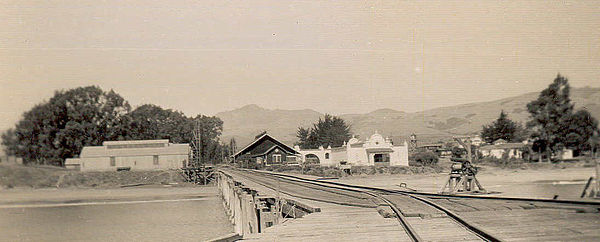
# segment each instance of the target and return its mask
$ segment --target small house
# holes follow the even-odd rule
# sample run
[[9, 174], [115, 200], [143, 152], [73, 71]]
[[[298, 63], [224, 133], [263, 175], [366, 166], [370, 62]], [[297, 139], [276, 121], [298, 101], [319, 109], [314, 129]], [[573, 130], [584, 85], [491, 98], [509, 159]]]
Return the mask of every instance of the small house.
[[255, 137], [255, 140], [242, 149], [235, 153], [233, 156], [236, 162], [250, 162], [259, 165], [269, 166], [274, 164], [295, 163], [298, 161], [299, 153], [291, 147], [273, 137], [265, 132]]

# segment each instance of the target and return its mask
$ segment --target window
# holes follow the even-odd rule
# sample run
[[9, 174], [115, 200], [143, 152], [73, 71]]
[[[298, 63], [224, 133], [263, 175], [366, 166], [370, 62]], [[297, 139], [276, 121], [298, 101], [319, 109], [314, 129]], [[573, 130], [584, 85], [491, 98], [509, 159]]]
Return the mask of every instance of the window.
[[281, 162], [281, 155], [279, 154], [275, 154], [271, 156], [273, 157], [273, 162]]
[[291, 162], [295, 162], [296, 160], [296, 156], [287, 156], [286, 161]]
[[329, 159], [330, 156], [329, 153], [325, 153], [325, 159]]
[[375, 154], [374, 157], [374, 162], [390, 162], [390, 159], [389, 154]]
[[110, 157], [110, 166], [116, 166], [116, 158], [114, 157]]
[[159, 156], [158, 155], [154, 155], [153, 158], [153, 163], [154, 165], [158, 165], [159, 163]]

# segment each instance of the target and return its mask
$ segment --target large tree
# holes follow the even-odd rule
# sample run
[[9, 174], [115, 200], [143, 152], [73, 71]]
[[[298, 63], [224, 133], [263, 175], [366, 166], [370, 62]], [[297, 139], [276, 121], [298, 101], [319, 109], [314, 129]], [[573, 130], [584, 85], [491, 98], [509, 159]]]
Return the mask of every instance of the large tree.
[[213, 163], [217, 161], [221, 160], [221, 153], [226, 151], [227, 146], [220, 144], [219, 138], [222, 132], [223, 128], [223, 122], [219, 117], [201, 115], [198, 115], [190, 121], [194, 125], [199, 125], [201, 142], [201, 152], [202, 160], [206, 163]]
[[297, 144], [302, 148], [318, 148], [319, 146], [328, 147], [326, 146], [338, 147], [342, 146], [343, 143], [351, 138], [350, 126], [346, 124], [344, 120], [338, 117], [327, 114], [322, 118], [319, 118], [318, 122], [313, 124], [313, 128], [307, 128], [299, 127], [297, 131], [297, 136], [299, 140]]
[[237, 143], [234, 137], [232, 137], [229, 142], [229, 147], [231, 154], [229, 155], [233, 155], [236, 151], [237, 153], [238, 146], [237, 148]]
[[574, 149], [575, 153], [579, 154], [578, 153], [583, 150], [591, 150], [593, 142], [589, 142], [593, 139], [594, 134], [598, 132], [598, 122], [588, 111], [584, 110], [578, 110], [566, 120], [566, 126], [563, 127], [561, 137], [564, 139], [563, 144], [566, 147]]
[[533, 130], [531, 137], [539, 144], [538, 151], [547, 150], [549, 159], [551, 157], [550, 153], [560, 151], [563, 147], [572, 148], [577, 150], [588, 149], [589, 139], [598, 129], [598, 123], [588, 112], [583, 110], [573, 113], [574, 107], [570, 99], [570, 87], [568, 83], [568, 79], [559, 74], [549, 86], [541, 92], [538, 98], [527, 104], [527, 107], [532, 119], [526, 125]]
[[222, 156], [227, 152], [228, 147], [219, 143], [218, 137], [221, 135], [223, 123], [219, 118], [199, 115], [193, 118], [187, 117], [181, 112], [149, 104], [140, 106], [131, 112], [130, 105], [120, 96], [111, 90], [106, 92], [95, 86], [71, 89], [66, 91], [57, 91], [51, 99], [35, 106], [30, 110], [24, 113], [22, 118], [13, 129], [8, 130], [2, 134], [2, 143], [7, 154], [23, 157], [25, 163], [29, 163], [63, 165], [63, 161], [67, 158], [76, 157], [84, 146], [91, 145], [101, 145], [103, 141], [116, 140], [159, 139], [167, 139], [175, 143], [191, 143], [194, 139], [193, 134], [196, 124], [200, 124], [202, 140], [201, 144], [203, 161], [208, 162], [214, 162], [222, 160]]
[[520, 142], [524, 140], [523, 129], [522, 125], [509, 119], [507, 114], [502, 110], [498, 118], [492, 123], [488, 125], [484, 125], [481, 134], [481, 136], [486, 142], [491, 143], [496, 140], [503, 139], [509, 142]]
[[222, 132], [223, 126], [223, 122], [217, 117], [198, 115], [193, 118], [185, 116], [182, 112], [170, 109], [164, 109], [158, 106], [150, 104], [146, 104], [139, 107], [127, 115], [129, 122], [129, 128], [128, 139], [168, 139], [172, 142], [177, 143], [190, 143], [195, 142], [194, 133], [198, 128], [200, 142], [199, 147], [200, 155], [204, 163], [212, 163], [222, 159], [222, 154], [227, 152], [226, 147], [220, 143], [218, 139]]
[[193, 139], [192, 132], [193, 125], [190, 119], [181, 112], [179, 111], [168, 109], [164, 109], [158, 106], [150, 104], [146, 104], [138, 107], [130, 113], [127, 116], [129, 123], [128, 139], [144, 140], [155, 139], [168, 139], [172, 142], [177, 143], [188, 143]]
[[10, 129], [2, 135], [2, 142], [8, 153], [22, 157], [25, 163], [49, 164], [62, 165], [64, 159], [76, 156], [84, 145], [99, 145], [106, 140], [116, 140], [125, 138], [124, 119], [125, 114], [130, 111], [130, 106], [122, 97], [111, 90], [106, 92], [95, 86], [88, 86], [62, 91], [57, 91], [51, 99], [46, 102], [37, 105], [23, 114], [23, 118], [18, 122], [14, 129]]

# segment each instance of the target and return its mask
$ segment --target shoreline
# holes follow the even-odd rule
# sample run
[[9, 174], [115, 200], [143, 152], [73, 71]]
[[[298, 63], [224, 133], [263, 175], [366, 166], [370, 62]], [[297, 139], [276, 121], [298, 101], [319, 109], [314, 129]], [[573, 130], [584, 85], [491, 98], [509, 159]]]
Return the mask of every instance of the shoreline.
[[[595, 167], [566, 167], [562, 168], [548, 167], [533, 169], [506, 169], [488, 166], [483, 166], [484, 168], [476, 176], [485, 189], [491, 192], [499, 192], [494, 196], [529, 198], [548, 198], [552, 199], [555, 195], [559, 195], [559, 199], [580, 200], [587, 200], [579, 197], [584, 187], [587, 180], [590, 176], [595, 176]], [[393, 175], [383, 174], [350, 176], [339, 178], [340, 182], [356, 185], [374, 186], [391, 189], [397, 189], [401, 183], [405, 183], [407, 187], [413, 189], [423, 192], [438, 193], [440, 188], [444, 185], [448, 178], [448, 171], [438, 173], [420, 174], [397, 174]]]
[[129, 202], [158, 200], [177, 199], [193, 199], [211, 197], [217, 197], [218, 193], [213, 185], [203, 186], [185, 186], [155, 185], [146, 186], [115, 188], [92, 188], [86, 187], [80, 188], [76, 187], [62, 188], [30, 188], [26, 187], [6, 189], [2, 190], [2, 196], [0, 198], [0, 207], [4, 205], [43, 205], [62, 204], [116, 202]]

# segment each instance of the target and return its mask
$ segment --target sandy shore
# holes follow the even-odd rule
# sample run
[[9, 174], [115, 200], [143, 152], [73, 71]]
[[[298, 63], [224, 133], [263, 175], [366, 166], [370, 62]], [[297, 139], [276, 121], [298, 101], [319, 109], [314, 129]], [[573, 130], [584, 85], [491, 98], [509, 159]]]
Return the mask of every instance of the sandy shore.
[[[477, 178], [488, 191], [500, 192], [499, 196], [521, 197], [536, 198], [553, 198], [554, 195], [558, 195], [562, 199], [578, 199], [588, 178], [596, 175], [593, 167], [552, 168], [528, 169], [524, 170], [518, 169], [504, 169], [487, 166], [477, 174]], [[448, 172], [434, 174], [408, 174], [386, 175], [369, 175], [353, 176], [340, 178], [340, 181], [351, 184], [374, 186], [388, 188], [397, 188], [401, 183], [405, 183], [410, 188], [426, 192], [438, 192], [441, 187], [445, 184], [448, 178]]]

